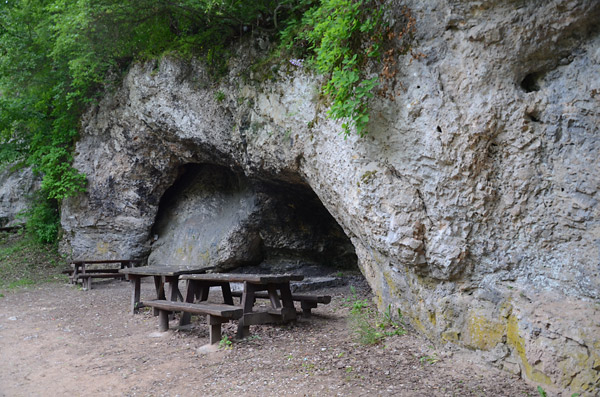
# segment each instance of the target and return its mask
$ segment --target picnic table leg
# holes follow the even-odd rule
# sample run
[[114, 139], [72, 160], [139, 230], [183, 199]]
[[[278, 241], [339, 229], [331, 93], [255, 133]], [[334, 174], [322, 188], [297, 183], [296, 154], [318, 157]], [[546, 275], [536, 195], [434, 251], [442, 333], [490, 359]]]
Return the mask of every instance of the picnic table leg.
[[141, 281], [141, 277], [137, 277], [135, 276], [129, 275], [129, 279], [132, 286], [131, 312], [133, 314], [137, 313], [140, 300]]
[[210, 290], [210, 283], [200, 281], [196, 281], [196, 289], [197, 287], [196, 293], [198, 300], [202, 302], [203, 301], [207, 301], [208, 299], [209, 294]]
[[226, 304], [232, 305], [234, 304], [230, 286], [229, 282], [225, 282], [221, 284], [221, 288], [224, 302]]
[[238, 323], [238, 328], [236, 337], [239, 339], [249, 336], [249, 325], [244, 325], [244, 315], [247, 313], [251, 313], [254, 305], [255, 297], [256, 285], [244, 281], [244, 290], [242, 300], [242, 305], [244, 314], [240, 319]]
[[221, 325], [224, 321], [217, 317], [210, 315], [207, 316], [207, 321], [210, 326], [209, 336], [210, 338], [210, 344], [214, 344], [218, 343], [221, 339]]
[[162, 310], [159, 310], [159, 331], [164, 332], [168, 330], [169, 328], [169, 311], [160, 309]]
[[73, 266], [73, 271], [71, 275], [71, 279], [70, 280], [71, 284], [77, 284], [78, 268], [77, 264], [72, 263], [71, 265]]
[[282, 311], [282, 320], [285, 321], [295, 320], [297, 316], [296, 317], [296, 313], [293, 301], [293, 297], [291, 291], [289, 283], [283, 283], [278, 285], [278, 289], [280, 290], [282, 303], [284, 309]]
[[[189, 303], [193, 303], [196, 293], [197, 286], [195, 280], [188, 280], [187, 282], [186, 295], [185, 302]], [[187, 312], [183, 312], [180, 319], [179, 325], [182, 326], [187, 325], [191, 323], [191, 313]]]
[[[165, 280], [169, 285], [169, 300], [175, 302], [180, 298], [183, 302], [183, 298], [179, 290], [178, 285], [178, 276], [165, 276]], [[171, 312], [170, 316], [169, 314], [169, 319], [173, 319], [174, 317], [174, 312]]]
[[269, 284], [267, 287], [269, 299], [270, 299], [272, 307], [276, 309], [281, 308], [281, 302], [277, 292], [277, 288], [274, 284]]
[[[153, 276], [154, 280], [156, 294], [156, 298], [160, 300], [165, 300], [164, 283], [162, 276]], [[153, 313], [154, 316], [158, 316], [160, 311], [156, 308], [154, 308]]]
[[169, 300], [172, 301], [177, 301], [179, 297], [183, 302], [183, 298], [179, 290], [178, 285], [178, 276], [167, 276], [166, 275], [165, 280], [169, 285]]
[[86, 277], [83, 282], [84, 288], [82, 289], [86, 290], [84, 291], [91, 290], [92, 284], [92, 278], [90, 277]]
[[301, 300], [301, 307], [305, 318], [310, 318], [311, 316], [311, 309], [313, 308], [317, 308], [317, 302], [308, 302], [303, 300], [302, 302]]

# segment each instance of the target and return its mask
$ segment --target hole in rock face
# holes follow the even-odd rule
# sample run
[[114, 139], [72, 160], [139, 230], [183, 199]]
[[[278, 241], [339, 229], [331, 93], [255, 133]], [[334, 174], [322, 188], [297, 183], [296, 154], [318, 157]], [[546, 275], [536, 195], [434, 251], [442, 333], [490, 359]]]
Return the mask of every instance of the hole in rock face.
[[528, 112], [526, 115], [529, 120], [536, 123], [540, 122], [540, 117], [539, 113], [534, 111], [535, 112]]
[[148, 262], [153, 265], [176, 264], [206, 267], [216, 266], [219, 271], [236, 271], [264, 273], [297, 272], [309, 277], [358, 270], [357, 259], [353, 245], [340, 226], [327, 210], [309, 186], [270, 180], [251, 180], [224, 167], [205, 164], [189, 164], [180, 168], [178, 178], [162, 197], [152, 232], [153, 242]]
[[532, 92], [539, 91], [540, 89], [539, 81], [542, 76], [541, 73], [530, 73], [525, 76], [521, 82], [520, 85], [523, 90], [528, 93]]

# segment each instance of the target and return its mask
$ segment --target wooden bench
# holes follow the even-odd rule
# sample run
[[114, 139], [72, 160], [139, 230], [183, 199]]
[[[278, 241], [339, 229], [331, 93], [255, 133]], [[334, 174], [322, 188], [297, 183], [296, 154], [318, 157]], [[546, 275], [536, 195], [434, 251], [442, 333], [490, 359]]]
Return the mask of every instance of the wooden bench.
[[[112, 260], [75, 260], [70, 262], [71, 268], [62, 272], [69, 274], [70, 283], [75, 284], [81, 282], [84, 290], [89, 290], [92, 286], [91, 280], [95, 278], [112, 278], [124, 280], [126, 275], [118, 273], [121, 269], [133, 267], [141, 262], [139, 260], [131, 259], [116, 259]], [[97, 265], [97, 268], [89, 268], [89, 265]]]
[[241, 318], [243, 314], [243, 310], [241, 306], [230, 305], [209, 303], [204, 302], [196, 303], [177, 302], [165, 300], [152, 300], [150, 301], [140, 302], [140, 307], [147, 306], [152, 307], [159, 310], [159, 330], [162, 332], [169, 330], [169, 314], [173, 311], [185, 312], [195, 314], [203, 314], [207, 315], [207, 321], [210, 326], [209, 337], [210, 335], [210, 344], [218, 343], [221, 339], [221, 324], [232, 320], [236, 320]]
[[[114, 276], [117, 277], [115, 276], [119, 275], [114, 273], [119, 273], [119, 269], [87, 269], [86, 272], [91, 274], [94, 273], [110, 273]], [[74, 269], [66, 269], [61, 272], [63, 274], [68, 274], [69, 278], [73, 278]], [[121, 275], [121, 277], [125, 278], [125, 275]]]
[[91, 280], [94, 278], [113, 278], [123, 280], [125, 280], [125, 276], [118, 273], [118, 269], [97, 269], [93, 270], [87, 270], [85, 274], [78, 274], [77, 279], [82, 281], [82, 286], [85, 291], [91, 289]]
[[[321, 296], [317, 295], [303, 294], [292, 294], [292, 300], [301, 302], [301, 306], [303, 313], [305, 317], [311, 317], [311, 309], [316, 308], [318, 304], [329, 304], [331, 301], [331, 296], [325, 295]], [[255, 292], [255, 298], [265, 299], [269, 299], [268, 293], [265, 291]], [[236, 297], [242, 297], [242, 291], [232, 291], [231, 294]]]

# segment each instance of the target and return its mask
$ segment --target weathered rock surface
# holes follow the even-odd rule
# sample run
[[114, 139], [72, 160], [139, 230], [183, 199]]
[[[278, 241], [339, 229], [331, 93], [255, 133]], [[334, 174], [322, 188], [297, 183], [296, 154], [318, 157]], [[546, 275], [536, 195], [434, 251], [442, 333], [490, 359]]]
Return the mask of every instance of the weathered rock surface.
[[413, 49], [424, 57], [401, 56], [400, 89], [394, 101], [376, 101], [367, 139], [341, 137], [339, 125], [325, 118], [326, 107], [319, 100], [319, 79], [290, 64], [277, 69], [274, 80], [246, 71], [254, 55], [251, 48], [231, 64], [231, 74], [216, 87], [202, 66], [169, 59], [132, 67], [121, 89], [87, 114], [74, 166], [89, 175], [89, 193], [65, 202], [63, 209], [64, 246], [76, 256], [147, 256], [151, 253], [152, 230], [162, 196], [175, 181], [180, 167], [189, 163], [220, 165], [249, 178], [310, 186], [353, 243], [361, 269], [377, 295], [380, 308], [401, 309], [411, 325], [439, 343], [451, 343], [484, 351], [491, 361], [550, 390], [591, 395], [600, 388], [600, 193], [600, 32], [600, 3], [594, 0], [512, 1], [414, 1], [407, 2], [417, 19], [418, 28]]
[[35, 191], [39, 189], [41, 180], [39, 177], [35, 176], [31, 169], [21, 167], [13, 168], [13, 165], [8, 165], [0, 171], [0, 227], [10, 227], [22, 223], [23, 219], [18, 218], [19, 214], [30, 207]]
[[213, 266], [222, 271], [244, 266], [252, 266], [257, 271], [272, 270], [284, 266], [287, 271], [310, 271], [314, 266], [328, 268], [329, 272], [350, 267], [356, 268], [356, 256], [352, 245], [339, 226], [315, 196], [301, 187], [271, 184], [260, 181], [252, 181], [223, 167], [210, 165], [189, 165], [183, 168], [177, 181], [165, 194], [160, 204], [157, 219], [153, 229], [153, 244], [148, 262], [153, 265], [176, 264], [208, 267]]

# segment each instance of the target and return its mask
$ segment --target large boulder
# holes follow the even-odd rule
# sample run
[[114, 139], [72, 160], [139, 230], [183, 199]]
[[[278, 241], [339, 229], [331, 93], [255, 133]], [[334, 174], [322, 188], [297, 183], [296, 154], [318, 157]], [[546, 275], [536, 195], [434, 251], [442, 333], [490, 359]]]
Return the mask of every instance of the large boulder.
[[[360, 268], [375, 292], [380, 308], [400, 309], [409, 323], [434, 341], [481, 350], [491, 362], [549, 389], [592, 394], [600, 385], [600, 276], [599, 267], [600, 113], [600, 3], [594, 0], [508, 1], [413, 1], [406, 2], [418, 22], [412, 54], [399, 57], [398, 92], [394, 100], [376, 99], [367, 138], [340, 136], [340, 124], [326, 118], [326, 107], [319, 96], [319, 78], [292, 64], [260, 72], [248, 72], [248, 64], [257, 55], [250, 44], [231, 63], [230, 75], [214, 83], [200, 63], [166, 59], [132, 66], [120, 91], [108, 96], [85, 116], [74, 166], [89, 176], [88, 193], [66, 201], [62, 209], [63, 247], [76, 256], [149, 256], [152, 249], [153, 231], [161, 199], [185, 164], [213, 164], [251, 179], [309, 187], [339, 224], [355, 248]], [[235, 235], [237, 225], [227, 230]]]

